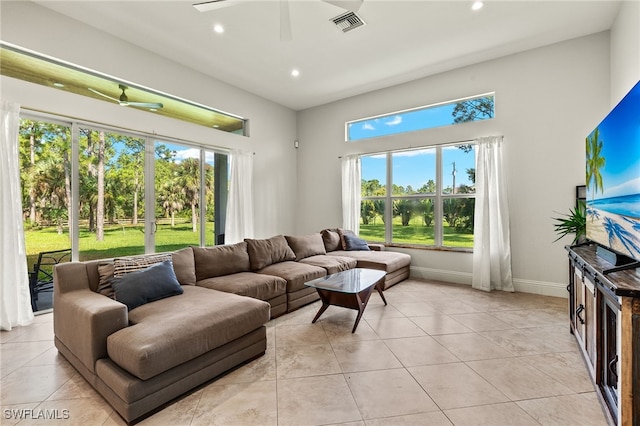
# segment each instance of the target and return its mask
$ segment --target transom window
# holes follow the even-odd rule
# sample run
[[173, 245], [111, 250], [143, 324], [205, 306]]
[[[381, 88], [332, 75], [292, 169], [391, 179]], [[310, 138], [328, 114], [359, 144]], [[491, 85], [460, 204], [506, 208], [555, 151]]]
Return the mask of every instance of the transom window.
[[475, 195], [475, 144], [470, 142], [465, 144], [431, 147], [399, 151], [391, 151], [378, 154], [361, 156], [361, 167], [362, 173], [361, 196], [360, 236], [366, 240], [401, 245], [444, 247], [473, 249], [473, 238]]
[[492, 119], [495, 114], [494, 94], [490, 93], [436, 104], [372, 117], [348, 122], [346, 124], [346, 141], [353, 141], [380, 136], [384, 136], [468, 122]]

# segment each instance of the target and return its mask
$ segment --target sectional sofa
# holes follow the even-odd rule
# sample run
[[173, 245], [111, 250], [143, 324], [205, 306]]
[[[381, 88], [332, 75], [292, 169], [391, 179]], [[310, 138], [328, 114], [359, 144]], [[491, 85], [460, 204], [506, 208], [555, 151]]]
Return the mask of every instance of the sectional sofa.
[[316, 290], [304, 286], [304, 282], [356, 266], [386, 270], [384, 281], [378, 284], [385, 289], [409, 276], [410, 257], [405, 254], [387, 251], [381, 246], [357, 250], [349, 243], [355, 237], [337, 228], [304, 236], [277, 236], [267, 239], [249, 239], [237, 244], [212, 247], [190, 247], [171, 253], [61, 264], [54, 269], [54, 332], [56, 348], [112, 406], [128, 422], [138, 419], [178, 396], [242, 363], [264, 354], [266, 347], [266, 323], [273, 318], [317, 300]]

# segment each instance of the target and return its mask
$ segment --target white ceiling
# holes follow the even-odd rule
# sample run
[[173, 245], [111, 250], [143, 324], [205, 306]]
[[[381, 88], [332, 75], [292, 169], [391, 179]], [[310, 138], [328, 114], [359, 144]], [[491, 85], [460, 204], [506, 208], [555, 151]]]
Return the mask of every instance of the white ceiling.
[[[172, 1], [37, 1], [41, 5], [78, 20], [151, 51], [295, 110], [303, 109], [505, 55], [569, 39], [610, 29], [619, 8], [618, 1], [505, 1], [487, 0], [481, 11], [471, 11], [472, 0], [426, 1], [365, 0], [358, 13], [367, 25], [344, 34], [329, 20], [345, 11], [320, 0], [289, 0], [293, 35], [293, 41], [280, 41], [280, 0], [242, 1], [233, 6], [203, 13], [197, 11], [189, 0]], [[220, 23], [226, 28], [223, 34], [213, 33], [213, 25]], [[294, 79], [290, 73], [293, 68], [300, 69], [300, 76]]]

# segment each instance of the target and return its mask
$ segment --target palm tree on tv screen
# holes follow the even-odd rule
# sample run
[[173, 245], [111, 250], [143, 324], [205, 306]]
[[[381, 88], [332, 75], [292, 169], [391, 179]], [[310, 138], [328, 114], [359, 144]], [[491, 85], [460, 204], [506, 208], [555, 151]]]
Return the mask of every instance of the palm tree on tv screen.
[[[586, 180], [587, 186], [591, 188], [592, 192], [592, 201], [595, 197], [595, 193], [599, 190], [604, 193], [603, 180], [600, 171], [605, 165], [605, 158], [601, 156], [603, 146], [603, 142], [600, 138], [598, 128], [596, 128], [592, 134], [587, 137], [586, 142]], [[593, 180], [593, 186], [591, 184]]]

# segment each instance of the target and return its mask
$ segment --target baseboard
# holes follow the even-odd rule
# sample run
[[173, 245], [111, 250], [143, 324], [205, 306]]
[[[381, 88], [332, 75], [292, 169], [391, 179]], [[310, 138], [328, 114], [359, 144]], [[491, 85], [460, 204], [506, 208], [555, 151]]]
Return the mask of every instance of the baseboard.
[[515, 291], [556, 297], [568, 298], [567, 285], [566, 283], [556, 283], [539, 281], [520, 279], [514, 279], [513, 282]]
[[410, 269], [410, 277], [415, 278], [449, 282], [458, 284], [471, 285], [472, 279], [471, 273], [462, 272], [423, 267], [411, 266]]
[[[410, 278], [433, 280], [447, 282], [458, 284], [471, 285], [472, 281], [472, 274], [470, 273], [414, 266], [410, 267]], [[514, 291], [555, 297], [568, 298], [568, 293], [566, 289], [566, 284], [562, 283], [557, 283], [520, 279], [513, 279]]]

